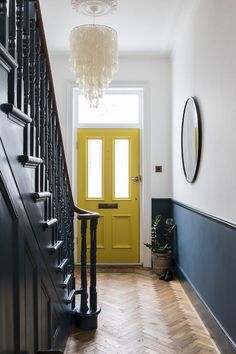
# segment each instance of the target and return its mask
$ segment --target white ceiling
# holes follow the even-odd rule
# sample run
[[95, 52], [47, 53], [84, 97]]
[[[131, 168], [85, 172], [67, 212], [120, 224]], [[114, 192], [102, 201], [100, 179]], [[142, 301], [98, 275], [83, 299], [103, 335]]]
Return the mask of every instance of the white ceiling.
[[[119, 41], [119, 52], [147, 52], [151, 53], [164, 54], [170, 51], [172, 40], [185, 5], [191, 0], [118, 0], [118, 9], [115, 13], [96, 18], [96, 22], [110, 26], [117, 30]], [[50, 52], [69, 51], [69, 36], [72, 28], [81, 24], [90, 23], [92, 18], [80, 14], [71, 8], [71, 0], [40, 0], [41, 8], [48, 47]]]

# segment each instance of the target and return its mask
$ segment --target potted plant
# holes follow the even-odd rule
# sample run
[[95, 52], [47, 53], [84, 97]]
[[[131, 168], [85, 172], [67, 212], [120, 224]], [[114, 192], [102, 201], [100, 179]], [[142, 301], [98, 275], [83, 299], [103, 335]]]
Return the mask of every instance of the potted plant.
[[[167, 275], [163, 273], [171, 268], [172, 256], [172, 243], [171, 237], [172, 233], [176, 226], [172, 218], [168, 218], [164, 219], [159, 213], [154, 219], [152, 224], [151, 235], [151, 243], [144, 243], [144, 245], [151, 249], [152, 253], [152, 260], [153, 270], [159, 275]], [[165, 279], [168, 280], [170, 279]]]

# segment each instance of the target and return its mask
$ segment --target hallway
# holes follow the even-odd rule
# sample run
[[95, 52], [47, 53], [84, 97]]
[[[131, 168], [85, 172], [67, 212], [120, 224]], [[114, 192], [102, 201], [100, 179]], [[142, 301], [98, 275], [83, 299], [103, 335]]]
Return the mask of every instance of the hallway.
[[136, 269], [124, 270], [98, 270], [97, 278], [98, 302], [102, 309], [98, 322], [98, 328], [96, 332], [82, 332], [75, 329], [68, 340], [65, 354], [72, 354], [93, 353], [102, 354], [142, 354], [147, 353], [172, 354], [183, 353], [187, 354], [208, 353], [219, 353], [216, 347], [186, 296], [178, 280], [174, 280], [170, 282], [160, 281], [157, 276], [148, 271]]

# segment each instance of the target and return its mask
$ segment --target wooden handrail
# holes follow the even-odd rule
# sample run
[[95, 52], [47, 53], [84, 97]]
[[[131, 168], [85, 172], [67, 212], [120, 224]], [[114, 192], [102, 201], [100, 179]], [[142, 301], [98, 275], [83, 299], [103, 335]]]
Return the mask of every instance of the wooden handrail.
[[101, 216], [100, 215], [99, 213], [89, 211], [78, 207], [74, 205], [74, 210], [78, 215], [78, 219], [82, 220], [82, 219], [86, 220], [84, 219], [90, 220], [97, 219]]

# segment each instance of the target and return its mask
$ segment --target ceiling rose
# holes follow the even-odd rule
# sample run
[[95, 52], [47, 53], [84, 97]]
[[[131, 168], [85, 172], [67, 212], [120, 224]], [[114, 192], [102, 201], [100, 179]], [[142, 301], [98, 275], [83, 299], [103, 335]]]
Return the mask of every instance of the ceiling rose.
[[112, 12], [117, 9], [117, 0], [71, 0], [72, 7], [83, 14], [89, 16], [93, 15], [97, 16], [101, 16], [110, 12]]

